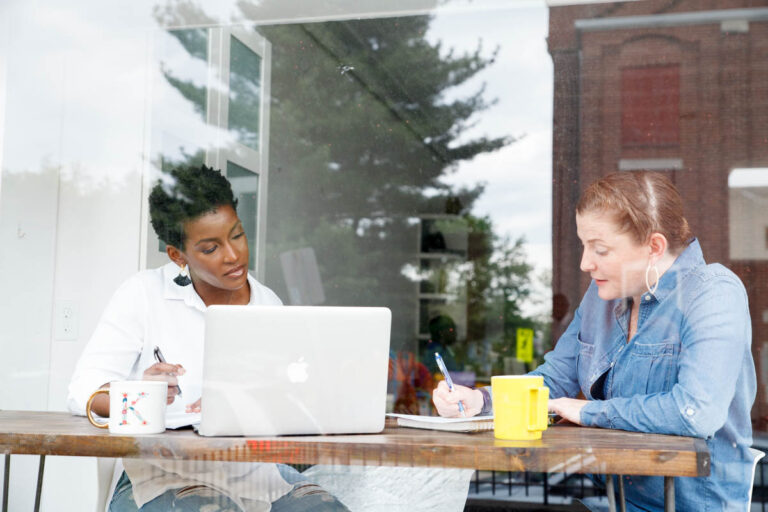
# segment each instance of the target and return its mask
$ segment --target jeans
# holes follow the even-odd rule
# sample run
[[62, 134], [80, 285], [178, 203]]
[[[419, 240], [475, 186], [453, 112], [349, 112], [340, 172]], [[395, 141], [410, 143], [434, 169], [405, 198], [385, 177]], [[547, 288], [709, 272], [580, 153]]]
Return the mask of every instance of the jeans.
[[[208, 512], [248, 512], [248, 500], [244, 500], [246, 507], [245, 511], [226, 495], [215, 489], [202, 485], [169, 490], [147, 503], [139, 509], [133, 498], [131, 482], [124, 471], [117, 484], [109, 508], [109, 512], [193, 512], [204, 510]], [[348, 511], [348, 508], [321, 487], [308, 481], [300, 473], [290, 466], [278, 464], [277, 467], [285, 481], [295, 485], [290, 492], [272, 503], [272, 512], [335, 512]]]

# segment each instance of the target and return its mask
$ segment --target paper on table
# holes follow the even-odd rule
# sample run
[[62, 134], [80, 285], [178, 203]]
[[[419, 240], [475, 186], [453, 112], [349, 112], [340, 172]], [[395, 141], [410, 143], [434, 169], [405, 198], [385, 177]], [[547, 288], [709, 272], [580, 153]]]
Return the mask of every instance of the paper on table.
[[493, 430], [493, 416], [477, 416], [466, 418], [447, 418], [435, 416], [429, 416], [398, 414], [389, 413], [387, 416], [396, 418], [398, 422], [398, 426], [406, 427], [459, 432], [473, 432]]
[[493, 416], [478, 416], [463, 418], [464, 417], [449, 418], [437, 416], [415, 415], [388, 413], [387, 416], [397, 418], [401, 418], [437, 424], [457, 423], [466, 422], [479, 422], [493, 420]]
[[195, 413], [178, 412], [174, 413], [168, 413], [166, 416], [166, 429], [176, 429], [188, 426], [198, 425], [201, 421], [201, 417], [200, 413]]

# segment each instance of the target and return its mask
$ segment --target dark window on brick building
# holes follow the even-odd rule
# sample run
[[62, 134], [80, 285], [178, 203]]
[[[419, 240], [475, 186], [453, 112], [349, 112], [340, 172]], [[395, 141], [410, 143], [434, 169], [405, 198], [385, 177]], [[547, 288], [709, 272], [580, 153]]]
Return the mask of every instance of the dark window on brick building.
[[628, 68], [622, 69], [621, 84], [621, 98], [622, 110], [621, 125], [623, 146], [674, 145], [679, 144], [679, 64], [647, 67]]

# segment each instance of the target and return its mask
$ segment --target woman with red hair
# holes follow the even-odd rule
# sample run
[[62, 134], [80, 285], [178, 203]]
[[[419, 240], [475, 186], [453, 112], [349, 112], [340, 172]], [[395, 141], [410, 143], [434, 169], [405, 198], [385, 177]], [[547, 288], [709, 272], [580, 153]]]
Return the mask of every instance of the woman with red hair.
[[[580, 425], [705, 438], [711, 457], [711, 473], [708, 477], [675, 479], [676, 510], [696, 512], [744, 510], [750, 496], [752, 468], [750, 410], [756, 394], [756, 375], [751, 350], [751, 324], [745, 288], [737, 276], [720, 264], [706, 264], [698, 241], [693, 237], [683, 213], [682, 200], [672, 182], [661, 173], [627, 172], [608, 175], [587, 187], [576, 208], [577, 233], [583, 245], [580, 269], [590, 275], [591, 283], [566, 331], [533, 375], [541, 375], [550, 390], [549, 410]], [[441, 382], [433, 393], [433, 400], [441, 416], [458, 416], [458, 401], [462, 401], [469, 415], [492, 412], [489, 389], [473, 389], [457, 386], [453, 393]], [[628, 511], [663, 510], [663, 477], [623, 477]]]

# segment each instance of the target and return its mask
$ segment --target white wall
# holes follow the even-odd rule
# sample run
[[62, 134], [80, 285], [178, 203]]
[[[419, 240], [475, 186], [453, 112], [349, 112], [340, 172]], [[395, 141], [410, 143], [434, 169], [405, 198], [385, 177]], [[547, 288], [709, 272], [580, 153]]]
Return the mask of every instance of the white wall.
[[[0, 409], [64, 410], [67, 386], [76, 361], [96, 323], [106, 301], [119, 283], [138, 269], [141, 195], [147, 87], [147, 51], [151, 34], [148, 30], [125, 30], [90, 22], [81, 10], [56, 10], [17, 3], [4, 19], [10, 28], [0, 63], [4, 63], [5, 75], [4, 128], [0, 198], [0, 290], [5, 291], [0, 298]], [[47, 458], [43, 495], [43, 510], [72, 511], [93, 510], [96, 498], [96, 472], [93, 458]], [[32, 510], [38, 456], [12, 456], [10, 510]], [[59, 339], [54, 329], [56, 305], [66, 301], [75, 306], [78, 330], [74, 339]]]
[[[4, 59], [6, 74], [5, 93], [10, 98], [45, 96], [41, 101], [4, 101], [5, 135], [3, 144], [2, 183], [0, 190], [0, 289], [4, 292], [0, 297], [0, 344], [3, 356], [0, 360], [0, 409], [45, 409], [47, 405], [48, 371], [50, 364], [50, 316], [54, 274], [55, 236], [58, 190], [58, 173], [49, 161], [55, 150], [60, 127], [55, 105], [61, 105], [61, 95], [42, 82], [34, 82], [13, 76], [14, 70], [24, 67], [24, 59], [36, 59], [41, 71], [53, 79], [61, 70], [30, 42], [22, 16], [13, 19], [7, 18], [8, 28]], [[36, 457], [22, 457], [14, 456], [11, 465], [11, 493], [9, 503], [11, 510], [29, 510], [33, 506]], [[32, 162], [28, 148], [32, 145], [48, 149]], [[20, 119], [24, 119], [25, 130], [21, 125]]]

